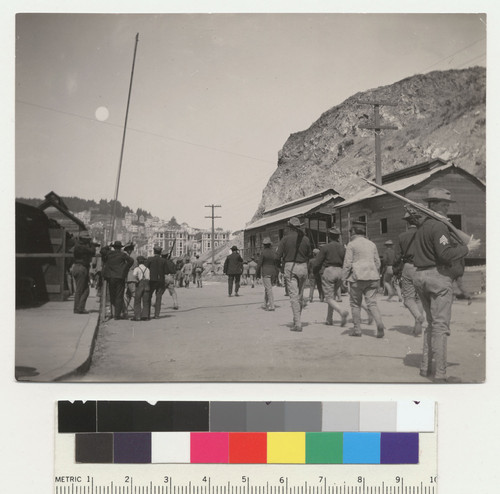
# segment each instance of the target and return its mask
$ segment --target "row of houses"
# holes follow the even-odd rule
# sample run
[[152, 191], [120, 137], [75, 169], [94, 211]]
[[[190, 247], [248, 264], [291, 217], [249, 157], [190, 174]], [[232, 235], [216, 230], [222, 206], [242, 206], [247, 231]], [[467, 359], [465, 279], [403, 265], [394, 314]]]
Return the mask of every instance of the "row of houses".
[[[407, 224], [402, 218], [404, 213], [402, 201], [374, 187], [368, 185], [351, 197], [344, 200], [332, 187], [301, 199], [284, 204], [265, 211], [261, 218], [246, 226], [244, 233], [244, 256], [249, 257], [259, 256], [262, 249], [262, 239], [269, 236], [275, 246], [286, 233], [288, 220], [294, 216], [299, 217], [305, 224], [306, 232], [315, 248], [327, 242], [327, 229], [334, 226], [340, 229], [343, 243], [349, 242], [349, 232], [352, 221], [359, 220], [367, 222], [367, 235], [377, 246], [380, 252], [386, 240], [396, 241], [400, 233], [407, 229]], [[468, 264], [484, 263], [486, 256], [486, 188], [485, 183], [463, 169], [439, 159], [436, 159], [382, 176], [382, 183], [385, 188], [417, 202], [425, 203], [424, 199], [431, 188], [440, 187], [450, 190], [454, 200], [449, 211], [449, 218], [456, 227], [482, 240], [481, 249], [466, 260]]]

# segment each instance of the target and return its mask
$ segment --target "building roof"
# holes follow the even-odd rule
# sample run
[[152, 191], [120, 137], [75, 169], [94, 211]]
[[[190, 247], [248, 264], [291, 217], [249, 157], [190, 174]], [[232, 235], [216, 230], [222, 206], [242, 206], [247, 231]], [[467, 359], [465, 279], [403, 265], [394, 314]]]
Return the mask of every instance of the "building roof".
[[[411, 187], [423, 182], [431, 177], [435, 174], [451, 168], [458, 170], [462, 173], [468, 175], [482, 185], [484, 185], [484, 183], [466, 171], [456, 166], [452, 163], [445, 163], [439, 166], [422, 167], [425, 171], [410, 176], [407, 176], [398, 180], [391, 181], [388, 183], [383, 183], [384, 188], [397, 193], [407, 190]], [[342, 208], [369, 199], [380, 196], [385, 195], [386, 193], [370, 185], [368, 185], [348, 199], [336, 205], [336, 208]], [[416, 170], [421, 170], [417, 164], [417, 167], [410, 167]]]
[[447, 161], [441, 159], [441, 158], [438, 158], [412, 166], [404, 168], [384, 175], [382, 177], [382, 185], [383, 185], [405, 178], [413, 176], [429, 171], [433, 169], [447, 164]]
[[295, 216], [300, 216], [314, 211], [326, 205], [335, 200], [341, 198], [335, 190], [330, 188], [306, 197], [286, 203], [268, 210], [264, 213], [263, 217], [250, 224], [245, 227], [245, 230], [257, 228], [273, 223], [285, 220]]
[[54, 207], [78, 226], [80, 230], [86, 230], [86, 227], [83, 221], [78, 218], [72, 213], [69, 210], [64, 202], [61, 197], [56, 194], [55, 192], [52, 191], [45, 195], [45, 200], [37, 207], [41, 210], [44, 211], [50, 207]]

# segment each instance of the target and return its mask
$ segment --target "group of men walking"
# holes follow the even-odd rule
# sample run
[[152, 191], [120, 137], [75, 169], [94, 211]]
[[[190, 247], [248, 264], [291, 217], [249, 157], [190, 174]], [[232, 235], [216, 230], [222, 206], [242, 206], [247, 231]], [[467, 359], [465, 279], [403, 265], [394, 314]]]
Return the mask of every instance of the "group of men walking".
[[[285, 282], [291, 305], [293, 321], [291, 331], [302, 332], [302, 312], [306, 304], [304, 289], [312, 268], [312, 277], [321, 280], [322, 291], [320, 295], [327, 304], [326, 325], [334, 325], [334, 312], [339, 314], [341, 328], [347, 324], [348, 312], [338, 300], [341, 287], [348, 289], [353, 326], [348, 335], [355, 337], [361, 337], [361, 308], [365, 309], [376, 324], [376, 338], [384, 338], [386, 328], [376, 300], [382, 277], [389, 300], [397, 293], [414, 318], [413, 335], [420, 336], [426, 320], [423, 342], [423, 356], [419, 373], [426, 378], [433, 374], [433, 382], [451, 382], [446, 373], [447, 338], [450, 334], [450, 325], [453, 296], [452, 282], [463, 273], [464, 257], [479, 246], [479, 241], [471, 239], [468, 245], [459, 244], [452, 237], [446, 223], [446, 215], [452, 199], [449, 191], [441, 188], [434, 188], [429, 190], [426, 200], [429, 208], [443, 217], [442, 221], [421, 213], [417, 210], [408, 209], [402, 218], [408, 223], [408, 230], [398, 237], [395, 251], [392, 247], [393, 241], [386, 242], [386, 252], [380, 258], [376, 245], [367, 238], [366, 222], [352, 221], [350, 228], [350, 240], [346, 246], [340, 243], [340, 231], [335, 227], [328, 229], [329, 242], [314, 252], [300, 220], [294, 217], [288, 221], [289, 230], [274, 250], [269, 236], [263, 240], [263, 251], [258, 263], [257, 276], [262, 278], [265, 289], [264, 309], [271, 311], [275, 309], [272, 284], [272, 280], [280, 266], [283, 270]], [[241, 256], [234, 245], [232, 254], [226, 259], [224, 271], [229, 277], [229, 295], [232, 295], [232, 283], [237, 278], [235, 295], [238, 295]], [[393, 278], [396, 274], [401, 279], [401, 287], [394, 291]], [[431, 368], [434, 359], [435, 371]]]

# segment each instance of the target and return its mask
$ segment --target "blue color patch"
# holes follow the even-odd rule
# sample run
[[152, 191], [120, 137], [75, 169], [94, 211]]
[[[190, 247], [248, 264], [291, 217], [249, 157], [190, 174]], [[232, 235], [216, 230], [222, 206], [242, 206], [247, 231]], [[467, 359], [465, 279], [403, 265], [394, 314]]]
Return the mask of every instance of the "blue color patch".
[[381, 434], [372, 432], [344, 432], [343, 439], [343, 464], [380, 464]]

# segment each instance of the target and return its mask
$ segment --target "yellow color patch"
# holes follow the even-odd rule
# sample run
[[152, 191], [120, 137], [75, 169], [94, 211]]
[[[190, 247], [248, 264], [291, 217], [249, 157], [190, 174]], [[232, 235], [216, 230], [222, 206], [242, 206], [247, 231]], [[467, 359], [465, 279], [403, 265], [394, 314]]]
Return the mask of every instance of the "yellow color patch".
[[267, 432], [267, 463], [284, 464], [305, 464], [305, 451], [306, 447], [305, 440], [305, 432]]

